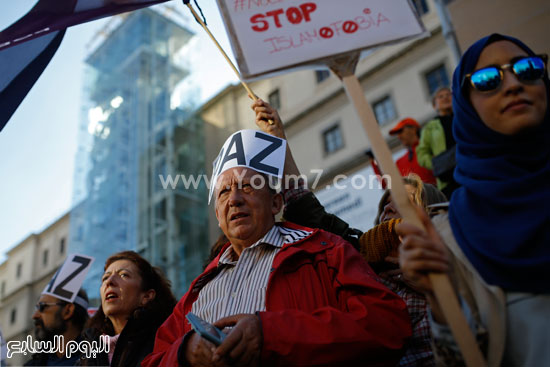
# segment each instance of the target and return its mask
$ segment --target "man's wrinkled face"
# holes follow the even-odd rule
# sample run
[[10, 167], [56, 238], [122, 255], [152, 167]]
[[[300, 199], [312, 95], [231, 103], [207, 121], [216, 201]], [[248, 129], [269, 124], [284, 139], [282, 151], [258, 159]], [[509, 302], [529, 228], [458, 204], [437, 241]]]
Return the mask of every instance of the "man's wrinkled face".
[[35, 336], [38, 341], [46, 341], [53, 340], [55, 335], [62, 335], [67, 329], [66, 321], [63, 319], [62, 315], [64, 308], [68, 305], [57, 305], [61, 300], [49, 295], [42, 295], [38, 301], [49, 305], [44, 307], [43, 311], [35, 310], [35, 311], [32, 317], [35, 327]]
[[219, 177], [215, 191], [216, 207], [216, 215], [221, 229], [232, 244], [241, 243], [251, 245], [262, 237], [274, 225], [274, 217], [282, 207], [282, 199], [280, 194], [275, 194], [271, 192], [264, 176], [251, 169], [243, 167], [237, 167], [226, 171]]

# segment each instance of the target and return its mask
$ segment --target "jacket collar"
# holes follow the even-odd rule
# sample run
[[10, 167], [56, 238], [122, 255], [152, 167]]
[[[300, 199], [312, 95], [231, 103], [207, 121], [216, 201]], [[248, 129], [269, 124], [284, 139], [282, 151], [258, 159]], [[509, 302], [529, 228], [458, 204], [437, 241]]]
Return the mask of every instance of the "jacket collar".
[[[289, 222], [279, 222], [274, 224], [282, 228], [284, 233], [284, 228], [287, 228], [293, 231], [286, 231], [285, 242], [280, 252], [276, 255], [275, 260], [278, 263], [295, 253], [301, 251], [305, 251], [309, 253], [314, 253], [324, 251], [329, 247], [333, 246], [332, 242], [326, 241], [316, 242], [307, 249], [299, 249], [288, 252], [287, 249], [292, 248], [294, 249], [299, 244], [315, 236], [319, 233], [319, 229], [315, 229], [299, 225]], [[191, 293], [197, 292], [196, 293], [217, 274], [219, 261], [222, 255], [232, 243], [227, 242], [222, 248], [214, 260], [208, 265], [204, 271], [191, 285]], [[281, 257], [281, 261], [277, 260]]]

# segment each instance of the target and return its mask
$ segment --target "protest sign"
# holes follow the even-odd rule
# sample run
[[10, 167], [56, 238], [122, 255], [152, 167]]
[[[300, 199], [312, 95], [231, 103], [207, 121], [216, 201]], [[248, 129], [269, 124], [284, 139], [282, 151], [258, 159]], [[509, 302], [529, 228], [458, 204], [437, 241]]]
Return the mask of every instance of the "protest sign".
[[90, 267], [94, 260], [94, 258], [89, 256], [77, 254], [73, 254], [68, 256], [64, 263], [60, 267], [51, 280], [46, 286], [42, 293], [53, 296], [59, 299], [72, 303], [74, 302]]
[[225, 25], [242, 75], [246, 78], [254, 77], [280, 70], [307, 64], [324, 64], [321, 60], [335, 55], [363, 49], [423, 34], [424, 28], [409, 2], [402, 0], [341, 0], [337, 1], [317, 0], [298, 1], [294, 0], [217, 0], [224, 19]]
[[250, 129], [246, 129], [237, 132], [231, 135], [226, 141], [222, 147], [219, 154], [213, 163], [213, 170], [209, 196], [209, 203], [211, 198], [219, 176], [226, 170], [236, 167], [247, 167], [259, 172], [269, 175], [281, 178], [283, 173], [286, 150], [286, 140], [278, 138], [262, 132]]

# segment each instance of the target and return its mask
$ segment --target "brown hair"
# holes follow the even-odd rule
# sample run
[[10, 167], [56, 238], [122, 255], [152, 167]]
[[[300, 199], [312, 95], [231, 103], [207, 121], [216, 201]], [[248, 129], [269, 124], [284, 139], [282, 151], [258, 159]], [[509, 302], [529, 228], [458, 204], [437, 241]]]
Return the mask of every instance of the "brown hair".
[[[142, 290], [146, 291], [151, 289], [155, 290], [155, 297], [144, 306], [137, 308], [132, 316], [136, 319], [148, 318], [148, 323], [153, 323], [159, 326], [172, 312], [177, 302], [171, 290], [171, 283], [163, 274], [159, 268], [153, 266], [145, 259], [137, 253], [133, 251], [123, 251], [110, 256], [105, 262], [104, 271], [114, 262], [120, 260], [128, 260], [135, 264], [142, 280], [141, 285]], [[114, 330], [111, 321], [105, 316], [101, 304], [96, 313], [89, 321], [89, 326], [109, 335], [114, 335]]]
[[415, 190], [413, 196], [413, 203], [424, 208], [426, 211], [427, 205], [424, 192], [424, 186], [423, 182], [417, 174], [411, 173], [409, 175], [403, 178], [404, 184], [412, 186]]

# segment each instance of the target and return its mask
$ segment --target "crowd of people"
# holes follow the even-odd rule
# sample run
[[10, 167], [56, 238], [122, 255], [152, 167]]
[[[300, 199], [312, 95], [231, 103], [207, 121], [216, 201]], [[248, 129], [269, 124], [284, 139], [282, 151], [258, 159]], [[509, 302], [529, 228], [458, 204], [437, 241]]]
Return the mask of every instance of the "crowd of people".
[[[548, 269], [550, 262], [550, 141], [549, 82], [545, 59], [516, 38], [494, 34], [477, 41], [464, 54], [453, 76], [452, 88], [437, 89], [432, 102], [438, 116], [421, 130], [418, 122], [407, 117], [389, 133], [398, 136], [408, 151], [397, 163], [410, 199], [416, 206], [425, 230], [403, 222], [388, 190], [382, 196], [373, 228], [365, 232], [350, 227], [344, 220], [328, 212], [300, 179], [278, 192], [269, 185], [255, 186], [253, 176], [271, 177], [243, 164], [220, 171], [213, 194], [216, 217], [223, 234], [214, 246], [203, 273], [196, 278], [182, 299], [176, 302], [167, 279], [136, 252], [126, 251], [112, 255], [106, 262], [100, 291], [101, 305], [93, 317], [87, 321], [87, 296], [82, 290], [72, 304], [42, 294], [34, 314], [36, 339], [45, 341], [62, 334], [68, 340], [97, 341], [102, 334], [108, 337], [110, 349], [89, 359], [81, 354], [67, 359], [62, 353], [38, 354], [28, 363], [37, 365], [134, 366], [461, 366], [465, 362], [430, 286], [429, 272], [447, 273], [488, 366], [540, 366], [549, 364], [550, 292]], [[266, 133], [286, 140], [283, 124], [276, 110], [261, 99], [252, 104], [258, 127]], [[221, 330], [226, 335], [219, 345], [201, 336], [185, 318], [190, 312]], [[287, 143], [284, 176], [301, 175]], [[284, 221], [274, 219], [282, 210]]]

